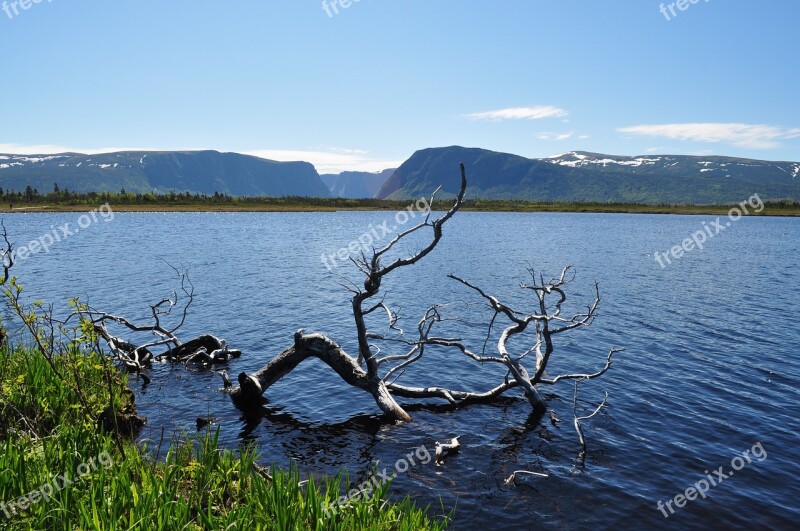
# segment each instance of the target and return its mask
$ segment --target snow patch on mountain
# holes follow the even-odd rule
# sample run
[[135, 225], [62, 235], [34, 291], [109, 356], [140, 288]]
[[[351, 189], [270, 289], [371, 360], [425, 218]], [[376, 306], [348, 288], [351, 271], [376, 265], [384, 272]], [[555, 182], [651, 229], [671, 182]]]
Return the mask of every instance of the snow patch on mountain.
[[[579, 168], [603, 167], [601, 168], [618, 167], [643, 168], [650, 167], [666, 169], [687, 164], [696, 164], [701, 174], [712, 172], [726, 172], [730, 177], [730, 171], [735, 168], [748, 168], [740, 171], [749, 171], [750, 168], [765, 169], [766, 162], [745, 160], [728, 162], [707, 160], [693, 160], [689, 157], [676, 158], [672, 156], [641, 156], [635, 157], [613, 156], [573, 151], [550, 157], [542, 160], [556, 165]], [[771, 163], [775, 168], [790, 175], [795, 179], [800, 173], [800, 163], [784, 164]], [[690, 171], [687, 166], [686, 170]]]
[[36, 164], [48, 161], [67, 157], [63, 155], [33, 156], [13, 155], [0, 155], [0, 160], [9, 161], [9, 162], [0, 165], [0, 169], [5, 169], [16, 166], [24, 166], [27, 164]]
[[575, 152], [567, 152], [544, 160], [553, 164], [570, 167], [583, 167], [593, 165], [601, 165], [606, 168], [609, 165], [615, 165], [635, 167], [639, 167], [645, 165], [654, 165], [662, 161], [662, 157], [638, 157], [634, 158], [630, 157], [610, 158], [593, 158], [586, 154]]

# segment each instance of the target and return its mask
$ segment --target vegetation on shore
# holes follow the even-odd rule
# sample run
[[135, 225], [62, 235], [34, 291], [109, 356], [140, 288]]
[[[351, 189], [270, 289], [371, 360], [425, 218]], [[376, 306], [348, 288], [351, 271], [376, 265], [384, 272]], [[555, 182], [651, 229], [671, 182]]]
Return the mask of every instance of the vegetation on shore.
[[[129, 193], [122, 190], [118, 193], [76, 193], [56, 188], [52, 191], [42, 195], [36, 190], [28, 189], [24, 192], [12, 192], [0, 190], [0, 212], [81, 211], [108, 203], [114, 211], [204, 212], [287, 212], [357, 210], [380, 210], [397, 211], [406, 209], [410, 202], [375, 199], [316, 198], [299, 196], [289, 197], [233, 197], [222, 194], [209, 195], [182, 193], [154, 194]], [[559, 203], [509, 200], [468, 199], [461, 210], [468, 211], [491, 212], [561, 212], [671, 214], [726, 214], [734, 205], [681, 205], [657, 204], [588, 203], [572, 202]], [[766, 201], [764, 211], [751, 215], [778, 216], [800, 216], [800, 201]]]
[[137, 444], [128, 434], [142, 421], [136, 414], [133, 394], [127, 387], [126, 376], [101, 352], [90, 328], [82, 323], [69, 330], [52, 318], [44, 304], [23, 309], [19, 301], [22, 288], [13, 278], [3, 287], [9, 307], [23, 322], [21, 327], [31, 333], [30, 345], [0, 345], [0, 529], [105, 530], [130, 529], [387, 529], [444, 529], [447, 518], [434, 522], [408, 499], [395, 503], [388, 500], [389, 485], [381, 485], [369, 499], [354, 500], [327, 515], [325, 509], [334, 506], [349, 483], [345, 476], [301, 482], [297, 471], [266, 470], [257, 463], [259, 457], [254, 447], [242, 447], [236, 452], [220, 448], [217, 432], [178, 441], [163, 448]]

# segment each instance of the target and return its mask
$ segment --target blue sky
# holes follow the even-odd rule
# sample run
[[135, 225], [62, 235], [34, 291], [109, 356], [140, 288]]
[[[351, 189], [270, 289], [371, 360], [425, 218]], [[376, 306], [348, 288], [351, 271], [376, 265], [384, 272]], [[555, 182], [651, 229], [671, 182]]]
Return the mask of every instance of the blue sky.
[[345, 8], [328, 0], [328, 15], [320, 0], [160, 1], [41, 0], [24, 10], [18, 2], [0, 2], [0, 152], [29, 153], [65, 151], [95, 152], [122, 149], [213, 149], [251, 153], [280, 160], [310, 160], [323, 172], [350, 169], [376, 170], [397, 165], [420, 148], [458, 144], [539, 157], [575, 150], [627, 155], [653, 153], [718, 154], [777, 160], [800, 160], [800, 70], [798, 66], [800, 1], [702, 0], [683, 9], [658, 0], [507, 0], [360, 0]]

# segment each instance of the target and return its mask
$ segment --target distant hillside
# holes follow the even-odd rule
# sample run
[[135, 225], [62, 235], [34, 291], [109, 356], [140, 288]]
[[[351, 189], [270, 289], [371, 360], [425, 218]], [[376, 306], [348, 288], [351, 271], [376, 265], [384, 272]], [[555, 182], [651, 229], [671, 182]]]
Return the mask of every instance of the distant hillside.
[[125, 152], [96, 155], [87, 155], [70, 153], [55, 155], [27, 156], [17, 155], [0, 155], [0, 187], [22, 191], [28, 185], [43, 192], [52, 190], [55, 182], [62, 189], [85, 192], [118, 192], [122, 187], [131, 192], [186, 192], [211, 194], [218, 192], [233, 196], [297, 196], [330, 197], [329, 192], [313, 166], [306, 162], [279, 162], [233, 153], [221, 153], [214, 151], [192, 152]]
[[421, 149], [399, 167], [378, 193], [378, 198], [407, 199], [428, 195], [440, 184], [444, 193], [452, 195], [458, 191], [458, 164], [463, 161], [467, 165], [469, 180], [468, 195], [472, 198], [505, 199], [568, 202], [666, 203], [695, 204], [734, 203], [758, 193], [762, 199], [800, 199], [800, 163], [763, 161], [721, 157], [661, 156], [622, 157], [581, 152], [573, 152], [547, 159], [528, 159], [520, 156], [474, 148], [455, 147]]
[[702, 174], [714, 172], [715, 176], [734, 177], [753, 177], [780, 180], [787, 176], [796, 177], [800, 174], [800, 162], [776, 162], [717, 156], [693, 156], [655, 155], [631, 157], [615, 156], [579, 151], [564, 154], [543, 160], [562, 166], [593, 169], [611, 172], [623, 172], [642, 175], [653, 174], [679, 176], [689, 174]]
[[391, 176], [396, 169], [388, 169], [376, 173], [349, 171], [338, 174], [322, 174], [321, 178], [329, 190], [333, 197], [350, 198], [374, 198], [382, 186]]
[[469, 172], [469, 198], [528, 200], [554, 202], [588, 202], [698, 204], [736, 203], [758, 193], [763, 200], [791, 199], [800, 202], [800, 163], [763, 161], [728, 157], [657, 155], [626, 157], [583, 152], [571, 152], [545, 159], [531, 159], [511, 154], [455, 146], [422, 150], [415, 153], [397, 169], [377, 173], [349, 172], [321, 177], [309, 162], [278, 162], [240, 154], [211, 151], [185, 152], [126, 152], [92, 155], [70, 153], [38, 156], [0, 155], [0, 188], [22, 192], [28, 185], [45, 194], [57, 183], [61, 189], [83, 192], [117, 192], [123, 188], [130, 192], [186, 192], [210, 194], [217, 192], [232, 196], [284, 196], [409, 199], [428, 195], [441, 184], [444, 194], [455, 195], [459, 185], [458, 166], [463, 160]]

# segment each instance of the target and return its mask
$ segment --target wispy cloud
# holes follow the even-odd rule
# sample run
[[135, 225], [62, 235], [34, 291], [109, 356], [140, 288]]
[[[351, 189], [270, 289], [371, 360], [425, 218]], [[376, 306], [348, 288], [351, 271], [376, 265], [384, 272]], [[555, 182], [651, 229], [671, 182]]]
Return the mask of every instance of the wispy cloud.
[[532, 106], [528, 107], [520, 107], [508, 108], [484, 112], [472, 113], [464, 116], [472, 120], [488, 120], [492, 121], [513, 120], [534, 120], [564, 117], [568, 115], [567, 111], [558, 107], [552, 106]]
[[752, 149], [773, 149], [781, 146], [781, 141], [800, 137], [800, 128], [785, 128], [777, 126], [761, 124], [721, 123], [684, 123], [680, 124], [638, 125], [616, 129], [620, 132], [644, 136], [665, 138], [677, 140], [712, 143], [725, 142], [737, 147]]
[[560, 141], [567, 140], [573, 137], [573, 132], [567, 133], [555, 133], [543, 132], [536, 135], [539, 140], [544, 140], [546, 141], [551, 140]]
[[332, 152], [337, 153], [348, 154], [363, 155], [367, 155], [370, 151], [358, 149], [345, 148], [333, 146], [322, 146], [321, 149]]
[[255, 150], [244, 152], [245, 154], [276, 161], [304, 161], [312, 163], [320, 174], [331, 173], [340, 173], [344, 171], [356, 171], [375, 172], [398, 167], [402, 164], [403, 160], [389, 160], [371, 157], [364, 151], [338, 148], [334, 151], [273, 150]]

